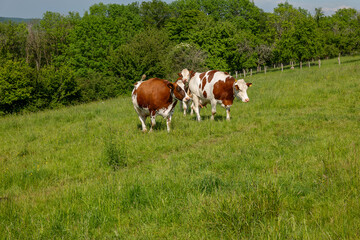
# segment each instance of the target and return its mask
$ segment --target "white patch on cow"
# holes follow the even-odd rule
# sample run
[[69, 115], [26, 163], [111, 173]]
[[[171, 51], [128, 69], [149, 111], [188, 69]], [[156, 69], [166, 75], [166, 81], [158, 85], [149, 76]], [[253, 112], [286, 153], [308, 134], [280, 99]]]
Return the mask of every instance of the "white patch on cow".
[[248, 102], [249, 100], [249, 96], [248, 98], [247, 91], [248, 87], [244, 79], [240, 79], [234, 83], [234, 95], [238, 98], [243, 102]]

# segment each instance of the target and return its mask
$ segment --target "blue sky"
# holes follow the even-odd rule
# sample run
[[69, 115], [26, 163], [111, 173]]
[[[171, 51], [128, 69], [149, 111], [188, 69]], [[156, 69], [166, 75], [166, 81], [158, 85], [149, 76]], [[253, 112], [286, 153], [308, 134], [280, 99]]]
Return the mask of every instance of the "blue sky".
[[[134, 0], [69, 0], [0, 0], [0, 17], [9, 17], [32, 18], [42, 18], [43, 14], [47, 11], [57, 12], [66, 15], [69, 11], [78, 12], [82, 15], [92, 5], [96, 3], [102, 2], [106, 4], [111, 3], [126, 4], [136, 1]], [[360, 0], [341, 0], [343, 1], [335, 0], [288, 0], [289, 3], [296, 7], [300, 7], [309, 10], [312, 14], [315, 8], [322, 7], [326, 15], [332, 15], [337, 9], [349, 7], [360, 10]], [[254, 0], [255, 4], [267, 12], [272, 12], [278, 3], [285, 2], [285, 0]], [[165, 0], [165, 2], [171, 2], [171, 0]]]

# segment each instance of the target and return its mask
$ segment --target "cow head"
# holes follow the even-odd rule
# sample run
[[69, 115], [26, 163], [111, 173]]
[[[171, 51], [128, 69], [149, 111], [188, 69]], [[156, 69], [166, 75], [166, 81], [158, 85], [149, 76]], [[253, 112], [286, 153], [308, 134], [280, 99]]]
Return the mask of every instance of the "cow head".
[[234, 95], [239, 98], [242, 102], [249, 102], [249, 98], [247, 94], [247, 89], [253, 84], [251, 83], [246, 83], [243, 78], [239, 80], [235, 81], [234, 86]]
[[167, 85], [171, 90], [172, 96], [181, 101], [185, 100], [184, 101], [186, 102], [190, 100], [190, 98], [186, 92], [185, 90], [185, 86], [183, 81], [182, 80], [178, 80], [174, 83], [168, 82]]
[[189, 82], [191, 74], [194, 71], [189, 71], [188, 69], [184, 69], [180, 72], [182, 73], [178, 73], [179, 78], [176, 80], [180, 80], [184, 83], [185, 83]]

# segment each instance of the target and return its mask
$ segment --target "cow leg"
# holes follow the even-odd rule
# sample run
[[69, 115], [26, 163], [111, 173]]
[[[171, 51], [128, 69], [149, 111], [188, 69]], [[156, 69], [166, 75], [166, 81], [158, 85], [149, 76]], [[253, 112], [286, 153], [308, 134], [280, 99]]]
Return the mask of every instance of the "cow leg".
[[139, 114], [139, 118], [142, 125], [142, 131], [145, 132], [147, 131], [145, 121], [146, 123], [146, 116]]
[[211, 100], [211, 105], [212, 113], [211, 120], [214, 120], [214, 117], [216, 113], [216, 108], [217, 102], [218, 101], [214, 100], [212, 102]]
[[186, 115], [187, 110], [188, 106], [186, 102], [184, 101], [182, 101], [184, 115]]
[[156, 119], [156, 114], [152, 112], [150, 116], [151, 120], [151, 125], [150, 132], [154, 131], [153, 130], [153, 128], [156, 124], [155, 117]]
[[197, 121], [201, 121], [201, 119], [199, 111], [199, 98], [194, 94], [193, 96], [194, 110], [197, 116]]
[[226, 106], [226, 120], [229, 121], [230, 121], [230, 106]]
[[193, 101], [191, 104], [191, 110], [190, 115], [193, 115], [195, 106], [194, 105]]
[[167, 127], [167, 131], [170, 132], [171, 116], [168, 116], [167, 119], [167, 123], [166, 121]]

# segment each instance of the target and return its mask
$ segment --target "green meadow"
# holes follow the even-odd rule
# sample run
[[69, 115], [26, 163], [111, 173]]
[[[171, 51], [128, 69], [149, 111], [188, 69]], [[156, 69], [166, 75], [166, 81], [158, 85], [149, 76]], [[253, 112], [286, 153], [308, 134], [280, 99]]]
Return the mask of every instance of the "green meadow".
[[21, 115], [11, 115], [0, 118], [0, 239], [360, 239], [360, 56], [342, 57], [342, 64], [338, 66], [337, 59], [323, 61], [320, 69], [316, 66], [274, 71], [254, 75], [245, 79], [254, 85], [248, 89], [250, 103], [242, 103], [237, 99], [231, 109], [231, 122], [225, 121], [225, 110], [218, 105], [216, 119], [210, 122], [211, 110], [209, 106], [201, 110], [202, 122], [196, 122], [195, 115], [184, 116], [178, 103], [173, 118], [171, 132], [167, 133], [165, 120], [158, 116], [156, 128], [150, 133], [142, 133], [140, 123], [129, 96], [65, 108]]

